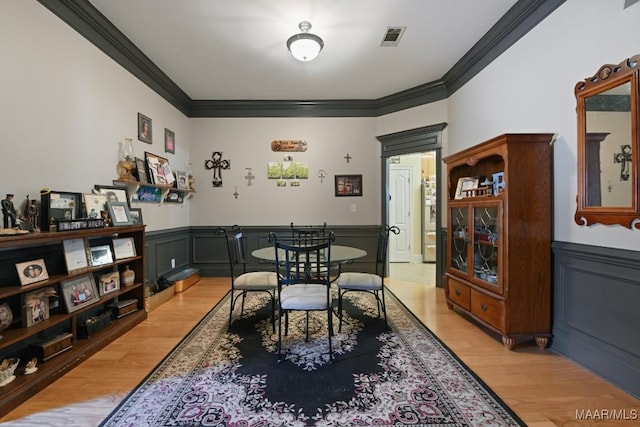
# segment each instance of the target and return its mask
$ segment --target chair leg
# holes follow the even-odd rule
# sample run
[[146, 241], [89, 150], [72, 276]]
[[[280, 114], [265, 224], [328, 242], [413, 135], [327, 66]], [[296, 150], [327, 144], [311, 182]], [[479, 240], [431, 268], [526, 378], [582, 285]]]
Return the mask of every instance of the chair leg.
[[388, 326], [387, 320], [386, 305], [384, 289], [384, 286], [381, 290], [382, 296], [382, 309], [384, 316], [385, 327], [385, 331], [388, 331], [389, 327]]
[[275, 291], [272, 295], [270, 291], [269, 294], [271, 298], [271, 302], [272, 314], [271, 318], [272, 328], [273, 333], [275, 333]]
[[232, 316], [234, 305], [234, 293], [232, 288], [230, 298], [230, 307], [229, 316], [228, 329], [232, 328], [231, 327], [232, 320]]
[[330, 306], [327, 311], [328, 315], [328, 333], [329, 355], [329, 360], [331, 363], [335, 360], [334, 359], [332, 348], [332, 337], [333, 333], [332, 316], [332, 311]]
[[339, 333], [341, 333], [342, 329], [343, 316], [342, 305], [342, 301], [343, 293], [341, 289], [338, 289], [338, 306], [339, 326]]
[[245, 302], [247, 292], [245, 291], [244, 290], [242, 294], [241, 311], [240, 316], [242, 316], [244, 312]]
[[280, 315], [278, 319], [278, 363], [282, 362], [282, 324], [281, 326], [282, 320], [282, 313], [280, 313]]
[[306, 311], [306, 327], [305, 342], [308, 342], [309, 338], [309, 311]]

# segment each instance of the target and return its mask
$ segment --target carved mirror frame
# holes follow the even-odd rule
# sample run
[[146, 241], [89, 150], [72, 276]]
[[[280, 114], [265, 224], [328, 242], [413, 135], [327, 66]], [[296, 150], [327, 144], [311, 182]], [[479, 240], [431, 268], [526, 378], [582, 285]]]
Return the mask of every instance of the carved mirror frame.
[[[605, 64], [591, 77], [577, 83], [574, 90], [577, 104], [578, 140], [578, 184], [577, 207], [574, 219], [577, 224], [586, 226], [594, 224], [619, 225], [629, 228], [640, 229], [640, 205], [639, 166], [638, 155], [640, 151], [638, 90], [640, 55], [636, 55], [616, 65]], [[611, 123], [611, 128], [619, 130], [625, 126], [624, 117], [618, 114], [628, 112], [630, 117], [628, 142], [624, 132], [615, 132], [623, 135], [617, 139], [607, 127], [607, 116], [599, 116], [589, 115], [591, 123], [598, 121], [598, 125], [588, 127], [587, 113], [594, 111], [601, 113], [616, 112], [615, 124]], [[611, 193], [614, 186], [620, 184], [621, 199], [626, 201], [616, 205], [615, 197], [602, 192]], [[611, 168], [616, 162], [619, 169], [619, 181], [612, 183], [607, 174], [611, 174]], [[628, 100], [626, 95], [614, 95], [627, 84], [629, 91]], [[614, 109], [607, 108], [608, 98], [613, 101]], [[614, 144], [620, 153], [610, 153]], [[609, 144], [608, 152], [603, 148], [605, 143]], [[605, 158], [601, 158], [601, 154], [613, 154]], [[605, 187], [604, 179], [609, 181]], [[630, 197], [627, 202], [627, 193]], [[613, 201], [606, 202], [607, 198]]]

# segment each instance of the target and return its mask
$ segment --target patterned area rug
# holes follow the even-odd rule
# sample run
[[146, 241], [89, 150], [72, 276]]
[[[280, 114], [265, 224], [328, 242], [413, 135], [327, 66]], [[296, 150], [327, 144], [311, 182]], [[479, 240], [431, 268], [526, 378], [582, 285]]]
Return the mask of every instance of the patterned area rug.
[[289, 316], [289, 335], [284, 339], [283, 352], [287, 361], [277, 363], [277, 334], [272, 333], [268, 300], [256, 294], [248, 296], [244, 316], [235, 320], [231, 329], [227, 330], [229, 295], [224, 298], [123, 402], [101, 423], [103, 427], [126, 426], [283, 426], [520, 426], [525, 425], [493, 392], [391, 294], [387, 292], [387, 309], [390, 329], [386, 332], [372, 296], [359, 293], [348, 294], [342, 332], [338, 332], [337, 317], [334, 323], [335, 335], [333, 341], [336, 362], [329, 364], [325, 313], [311, 313], [309, 342], [304, 341], [304, 313]]

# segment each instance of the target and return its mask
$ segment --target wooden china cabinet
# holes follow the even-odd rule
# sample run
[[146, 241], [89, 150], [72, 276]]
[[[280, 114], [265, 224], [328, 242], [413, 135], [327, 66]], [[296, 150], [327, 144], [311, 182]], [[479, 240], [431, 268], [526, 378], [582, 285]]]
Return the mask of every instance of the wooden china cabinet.
[[465, 313], [474, 320], [502, 336], [504, 346], [511, 350], [518, 340], [534, 338], [541, 349], [547, 347], [551, 333], [551, 207], [552, 193], [551, 170], [551, 145], [554, 134], [504, 134], [445, 158], [448, 180], [448, 242], [445, 292], [448, 307]]

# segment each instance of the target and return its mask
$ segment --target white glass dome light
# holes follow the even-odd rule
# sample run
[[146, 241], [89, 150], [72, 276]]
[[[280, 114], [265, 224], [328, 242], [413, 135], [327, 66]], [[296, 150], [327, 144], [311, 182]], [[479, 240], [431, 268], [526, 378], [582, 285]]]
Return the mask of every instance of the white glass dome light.
[[304, 62], [310, 61], [316, 58], [324, 45], [323, 41], [319, 36], [309, 33], [312, 24], [307, 21], [302, 21], [299, 25], [300, 33], [294, 35], [288, 39], [286, 44], [288, 49], [297, 60]]

